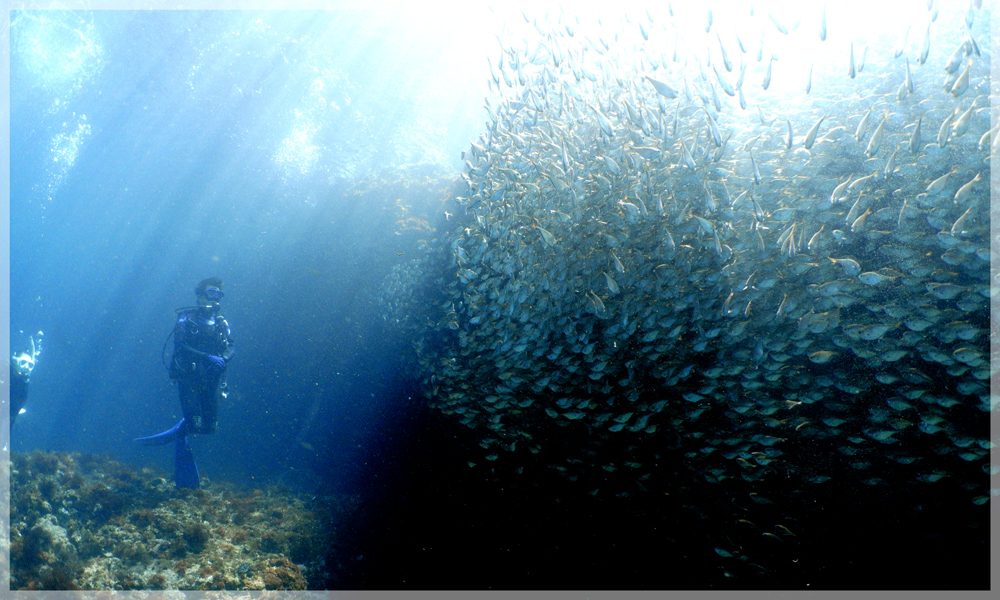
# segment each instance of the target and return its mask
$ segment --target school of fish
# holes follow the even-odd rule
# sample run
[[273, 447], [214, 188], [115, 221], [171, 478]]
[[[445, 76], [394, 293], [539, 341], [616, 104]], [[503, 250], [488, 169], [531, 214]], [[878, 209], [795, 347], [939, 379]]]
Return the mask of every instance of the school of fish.
[[[467, 188], [441, 237], [421, 245], [422, 256], [398, 267], [387, 277], [381, 301], [386, 319], [414, 341], [419, 373], [430, 405], [481, 433], [483, 452], [470, 465], [517, 464], [527, 454], [546, 457], [548, 467], [600, 494], [602, 477], [615, 470], [628, 471], [638, 494], [658, 470], [617, 449], [641, 445], [680, 451], [697, 478], [712, 484], [735, 478], [752, 483], [780, 473], [818, 487], [847, 470], [864, 486], [885, 486], [880, 465], [892, 464], [921, 485], [978, 472], [962, 480], [970, 502], [983, 505], [992, 493], [983, 473], [998, 474], [990, 462], [990, 298], [990, 159], [1000, 143], [990, 124], [988, 19], [976, 3], [945, 11], [934, 1], [911, 5], [924, 28], [861, 41], [841, 37], [800, 74], [778, 69], [790, 57], [773, 53], [771, 40], [809, 39], [832, 44], [834, 2], [794, 23], [748, 5], [747, 25], [723, 28], [708, 10], [698, 31], [675, 26], [672, 7], [605, 20], [589, 35], [574, 16], [523, 17], [531, 36], [500, 36], [500, 53], [489, 61], [491, 78], [484, 131], [465, 154]], [[828, 461], [807, 461], [782, 450], [807, 441], [832, 450]], [[773, 81], [794, 76], [801, 81], [795, 94], [772, 94]], [[588, 440], [586, 448], [564, 445], [561, 434]]]

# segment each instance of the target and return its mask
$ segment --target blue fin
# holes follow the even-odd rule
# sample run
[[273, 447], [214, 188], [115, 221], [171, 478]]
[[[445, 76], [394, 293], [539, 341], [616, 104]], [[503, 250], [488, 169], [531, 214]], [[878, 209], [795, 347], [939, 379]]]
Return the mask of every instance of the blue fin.
[[189, 445], [187, 436], [178, 436], [176, 443], [175, 466], [175, 483], [178, 488], [189, 488], [196, 489], [200, 487], [200, 479], [198, 469], [194, 459], [193, 453]]
[[140, 438], [133, 440], [148, 446], [156, 446], [169, 444], [179, 437], [183, 437], [181, 434], [185, 421], [183, 417], [179, 423], [167, 431], [151, 436]]

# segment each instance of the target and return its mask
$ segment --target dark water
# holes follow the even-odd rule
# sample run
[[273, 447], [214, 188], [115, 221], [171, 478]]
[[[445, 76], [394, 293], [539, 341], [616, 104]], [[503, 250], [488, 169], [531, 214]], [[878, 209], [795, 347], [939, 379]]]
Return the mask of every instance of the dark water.
[[[342, 533], [328, 560], [339, 587], [358, 589], [601, 588], [605, 589], [804, 588], [982, 588], [987, 574], [986, 506], [973, 506], [964, 495], [921, 508], [891, 489], [873, 497], [842, 497], [827, 511], [808, 511], [800, 525], [814, 536], [758, 550], [771, 570], [704, 559], [716, 547], [730, 545], [717, 515], [730, 514], [741, 485], [651, 489], [646, 495], [596, 500], [563, 480], [466, 466], [480, 457], [477, 434], [429, 409], [403, 367], [408, 346], [383, 325], [377, 298], [385, 273], [442, 223], [442, 192], [459, 176], [460, 154], [479, 131], [488, 72], [475, 46], [492, 35], [439, 23], [438, 30], [414, 27], [407, 15], [356, 13], [12, 12], [11, 61], [11, 330], [45, 333], [28, 405], [12, 432], [11, 448], [107, 453], [127, 462], [172, 468], [171, 452], [137, 447], [130, 440], [166, 429], [180, 418], [179, 404], [160, 357], [177, 308], [192, 304], [195, 283], [212, 275], [226, 280], [224, 308], [238, 349], [229, 371], [230, 398], [222, 408], [218, 433], [192, 441], [202, 475], [252, 486], [290, 481], [321, 494], [354, 493], [363, 503], [351, 522], [329, 524]], [[800, 504], [822, 500], [790, 486], [772, 501]], [[683, 457], [663, 454], [661, 468], [685, 479]]]

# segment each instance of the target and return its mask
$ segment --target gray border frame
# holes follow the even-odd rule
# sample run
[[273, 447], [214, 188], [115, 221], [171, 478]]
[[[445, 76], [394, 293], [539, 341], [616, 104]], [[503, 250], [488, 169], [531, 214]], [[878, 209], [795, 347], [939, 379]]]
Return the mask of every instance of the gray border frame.
[[[461, 2], [436, 0], [366, 0], [362, 3], [344, 0], [188, 0], [1, 0], [4, 9], [0, 16], [0, 172], [0, 308], [5, 318], [0, 318], [0, 349], [9, 356], [10, 330], [10, 11], [28, 9], [90, 10], [109, 9], [117, 10], [172, 9], [264, 10], [371, 9], [382, 7], [421, 5], [450, 10], [460, 16], [464, 7], [483, 0]], [[286, 600], [368, 599], [381, 597], [434, 600], [456, 598], [546, 598], [629, 599], [693, 597], [700, 598], [726, 597], [747, 600], [759, 598], [838, 598], [846, 596], [938, 600], [946, 593], [949, 598], [995, 598], [991, 592], [827, 592], [823, 591], [705, 592], [647, 592], [583, 591], [561, 592], [515, 591], [410, 591], [232, 592], [149, 591], [11, 592], [9, 582], [9, 544], [9, 538], [1, 548], [6, 556], [0, 558], [0, 600], [78, 600], [89, 599], [196, 600], [209, 599]], [[991, 158], [991, 287], [1000, 287], [1000, 158], [995, 153]], [[0, 514], [0, 533], [9, 536], [9, 414], [0, 410]], [[1000, 291], [994, 288], [995, 295], [991, 300], [991, 368], [995, 374], [991, 378], [991, 397], [1000, 398]], [[991, 65], [991, 127], [996, 127], [1000, 116], [1000, 64], [995, 60]], [[1000, 10], [1000, 2], [985, 0], [982, 9], [990, 11], [991, 57], [1000, 49], [1000, 16], [993, 9]], [[997, 528], [1000, 497], [990, 501], [991, 528], [990, 539], [991, 547], [1000, 542]], [[1000, 590], [1000, 571], [996, 555], [991, 555], [991, 590]], [[991, 440], [1000, 441], [1000, 407], [991, 412]], [[9, 403], [9, 385], [4, 377], [0, 392]], [[1000, 448], [1000, 444], [991, 450], [992, 461], [999, 462]], [[900, 5], [917, 4], [917, 0], [896, 0]], [[638, 9], [644, 2], [634, 2]]]

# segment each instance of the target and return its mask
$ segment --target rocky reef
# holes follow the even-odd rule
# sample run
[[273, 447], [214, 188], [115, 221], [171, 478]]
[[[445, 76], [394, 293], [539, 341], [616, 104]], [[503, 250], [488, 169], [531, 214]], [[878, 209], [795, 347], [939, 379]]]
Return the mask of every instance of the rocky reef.
[[150, 467], [138, 469], [102, 456], [34, 451], [29, 454], [11, 454], [10, 545], [11, 590], [55, 590], [78, 589], [105, 590], [287, 590], [325, 589], [331, 577], [324, 563], [335, 532], [318, 516], [332, 510], [348, 510], [349, 498], [318, 506], [315, 497], [299, 495], [286, 488], [248, 489], [229, 483], [204, 480], [201, 490], [176, 489], [169, 474]]

